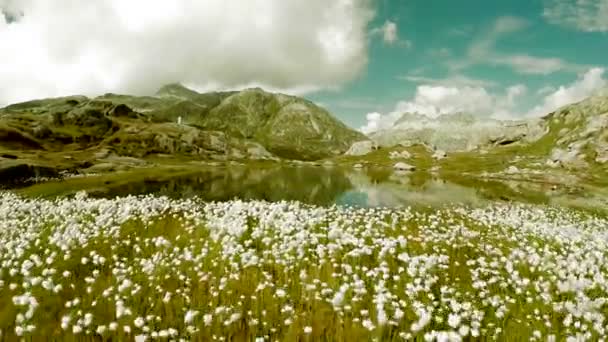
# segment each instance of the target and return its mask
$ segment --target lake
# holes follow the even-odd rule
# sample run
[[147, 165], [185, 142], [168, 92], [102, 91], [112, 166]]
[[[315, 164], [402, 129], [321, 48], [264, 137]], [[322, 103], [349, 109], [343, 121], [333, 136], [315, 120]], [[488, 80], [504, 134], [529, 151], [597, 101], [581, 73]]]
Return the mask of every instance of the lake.
[[[484, 180], [464, 177], [452, 177], [447, 180], [426, 172], [397, 173], [390, 169], [347, 169], [336, 167], [278, 165], [274, 166], [256, 167], [240, 165], [220, 166], [206, 166], [191, 172], [167, 173], [160, 177], [143, 177], [116, 184], [109, 182], [88, 185], [82, 188], [93, 197], [112, 198], [118, 196], [150, 194], [175, 198], [197, 197], [207, 201], [226, 201], [231, 199], [277, 201], [298, 201], [309, 204], [326, 206], [335, 204], [365, 207], [440, 206], [455, 204], [478, 206], [493, 201], [519, 201], [535, 203], [572, 203], [577, 206], [590, 202], [596, 206], [605, 206], [605, 200], [590, 197], [580, 190], [562, 187], [557, 190], [549, 184], [515, 181]], [[74, 181], [69, 179], [55, 184], [55, 188]]]

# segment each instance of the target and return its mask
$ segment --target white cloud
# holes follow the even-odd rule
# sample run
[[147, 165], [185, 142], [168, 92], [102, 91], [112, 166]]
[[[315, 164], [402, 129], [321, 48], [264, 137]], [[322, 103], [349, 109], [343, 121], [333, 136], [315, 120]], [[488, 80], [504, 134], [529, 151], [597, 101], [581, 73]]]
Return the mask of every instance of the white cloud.
[[548, 22], [555, 24], [573, 28], [587, 32], [608, 32], [608, 0], [547, 0], [546, 5], [543, 11], [543, 15]]
[[[605, 68], [591, 68], [572, 83], [558, 87], [545, 86], [533, 92], [539, 99], [540, 104], [527, 111], [522, 109], [522, 97], [528, 94], [528, 88], [522, 84], [513, 85], [499, 92], [488, 91], [485, 87], [463, 84], [457, 87], [454, 83], [450, 85], [442, 85], [434, 79], [428, 78], [434, 85], [427, 84], [418, 86], [413, 99], [398, 102], [393, 111], [383, 114], [377, 112], [366, 114], [367, 123], [359, 129], [366, 134], [372, 132], [389, 128], [405, 113], [416, 113], [434, 117], [444, 114], [463, 112], [482, 117], [489, 117], [505, 120], [516, 120], [525, 117], [537, 117], [546, 115], [565, 105], [581, 101], [601, 89], [608, 86], [608, 79], [604, 77], [605, 73]], [[418, 80], [422, 81], [426, 78], [412, 76]]]
[[389, 21], [387, 20], [383, 26], [382, 28], [383, 32], [383, 38], [384, 42], [391, 45], [397, 42], [398, 40], [398, 36], [397, 25], [395, 22]]
[[445, 86], [450, 87], [492, 87], [496, 85], [496, 82], [487, 80], [479, 79], [472, 78], [465, 75], [460, 74], [456, 74], [443, 78], [435, 78], [416, 75], [411, 74], [404, 76], [397, 76], [398, 79], [404, 80], [420, 84], [435, 85]]
[[447, 58], [451, 56], [452, 56], [452, 51], [450, 48], [444, 47], [440, 47], [442, 48], [434, 48], [430, 50], [429, 49], [429, 54], [431, 57], [440, 58]]
[[388, 45], [394, 46], [396, 45], [406, 47], [408, 48], [412, 46], [412, 42], [408, 40], [404, 39], [400, 39], [398, 32], [398, 27], [396, 22], [388, 20], [380, 27], [375, 28], [370, 31], [371, 36], [381, 35], [384, 43]]
[[582, 75], [577, 80], [570, 84], [565, 86], [561, 86], [556, 90], [545, 96], [541, 104], [535, 107], [527, 113], [527, 116], [533, 117], [546, 115], [567, 104], [578, 102], [582, 100], [608, 85], [608, 79], [604, 78], [605, 69], [601, 68], [592, 68]]
[[381, 114], [376, 112], [367, 114], [367, 124], [359, 129], [366, 134], [376, 131], [389, 128], [400, 118], [403, 113], [416, 113], [434, 117], [444, 114], [451, 114], [463, 112], [479, 116], [505, 118], [515, 116], [512, 112], [516, 104], [516, 99], [526, 93], [526, 87], [522, 85], [515, 85], [506, 89], [504, 94], [491, 93], [482, 87], [473, 87], [469, 86], [459, 87], [436, 86], [430, 85], [422, 85], [417, 87], [416, 94], [412, 99], [398, 102], [392, 112], [385, 114]]
[[[257, 0], [230, 1], [220, 0], [183, 0], [179, 1], [113, 0], [80, 1], [68, 0], [0, 0], [0, 8], [11, 15], [0, 15], [0, 102], [12, 102], [34, 98], [78, 93], [95, 94], [109, 91], [142, 94], [153, 93], [160, 85], [172, 82], [181, 82], [201, 88], [237, 88], [251, 84], [292, 91], [305, 91], [338, 87], [358, 76], [367, 64], [367, 26], [373, 15], [371, 0], [309, 1]], [[17, 21], [9, 23], [6, 18], [21, 14]]]
[[512, 68], [515, 72], [526, 75], [535, 74], [545, 75], [560, 71], [580, 72], [588, 67], [566, 62], [560, 58], [532, 56], [527, 54], [507, 54], [497, 51], [496, 46], [500, 39], [507, 35], [521, 31], [528, 26], [528, 22], [520, 18], [507, 16], [498, 18], [490, 30], [478, 37], [472, 41], [464, 58], [458, 59], [451, 59], [446, 63], [448, 67], [453, 73], [473, 66], [482, 64], [486, 65], [505, 66]]
[[498, 56], [493, 59], [493, 63], [501, 65], [507, 65], [512, 67], [516, 71], [522, 74], [537, 74], [546, 75], [568, 68], [568, 64], [559, 58], [542, 58], [526, 55], [513, 55], [502, 57]]

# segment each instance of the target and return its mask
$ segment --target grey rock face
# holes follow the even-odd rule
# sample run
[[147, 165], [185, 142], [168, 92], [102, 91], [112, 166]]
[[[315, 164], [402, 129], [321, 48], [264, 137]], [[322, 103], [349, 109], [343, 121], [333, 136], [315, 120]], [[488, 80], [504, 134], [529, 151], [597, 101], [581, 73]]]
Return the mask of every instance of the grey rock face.
[[373, 151], [378, 149], [378, 146], [374, 141], [368, 140], [364, 141], [360, 141], [353, 143], [349, 149], [345, 153], [345, 155], [356, 156], [360, 156], [373, 152]]
[[466, 151], [489, 145], [505, 145], [523, 142], [534, 141], [542, 136], [543, 131], [538, 121], [534, 120], [517, 122], [478, 118], [471, 115], [462, 114], [444, 115], [434, 118], [418, 114], [412, 114], [406, 113], [389, 129], [371, 133], [370, 137], [382, 146], [408, 145], [418, 143], [429, 145], [443, 151]]

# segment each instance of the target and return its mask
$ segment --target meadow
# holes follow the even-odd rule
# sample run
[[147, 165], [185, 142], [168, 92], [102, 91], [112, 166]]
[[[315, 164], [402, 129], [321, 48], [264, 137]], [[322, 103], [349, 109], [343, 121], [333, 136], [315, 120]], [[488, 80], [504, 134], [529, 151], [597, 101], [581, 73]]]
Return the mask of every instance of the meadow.
[[608, 314], [608, 220], [605, 216], [572, 209], [527, 204], [497, 203], [477, 208], [454, 205], [439, 209], [421, 208], [358, 208], [334, 206], [320, 207], [294, 202], [233, 201], [217, 202], [149, 196], [94, 199], [84, 193], [52, 200], [27, 198], [0, 191], [0, 340], [49, 340], [296, 341], [454, 341], [483, 340], [590, 341], [603, 340], [608, 333], [606, 318]]

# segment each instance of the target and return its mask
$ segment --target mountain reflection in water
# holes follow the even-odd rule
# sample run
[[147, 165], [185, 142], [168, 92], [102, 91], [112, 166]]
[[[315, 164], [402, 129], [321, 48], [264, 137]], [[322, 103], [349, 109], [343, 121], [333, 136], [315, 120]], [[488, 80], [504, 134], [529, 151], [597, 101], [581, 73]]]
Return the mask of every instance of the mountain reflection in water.
[[151, 194], [176, 198], [198, 197], [208, 201], [223, 201], [235, 199], [277, 201], [285, 200], [290, 201], [294, 200], [317, 205], [348, 205], [366, 207], [396, 207], [404, 205], [441, 205], [451, 203], [462, 203], [476, 205], [485, 201], [474, 189], [450, 183], [436, 178], [426, 177], [417, 180], [409, 173], [394, 173], [390, 170], [370, 171], [345, 170], [340, 168], [303, 166], [297, 167], [278, 167], [256, 168], [244, 166], [231, 166], [204, 169], [197, 173], [161, 180], [145, 179], [116, 187], [109, 187], [92, 191], [90, 196], [105, 197]]

